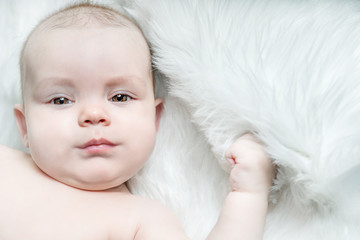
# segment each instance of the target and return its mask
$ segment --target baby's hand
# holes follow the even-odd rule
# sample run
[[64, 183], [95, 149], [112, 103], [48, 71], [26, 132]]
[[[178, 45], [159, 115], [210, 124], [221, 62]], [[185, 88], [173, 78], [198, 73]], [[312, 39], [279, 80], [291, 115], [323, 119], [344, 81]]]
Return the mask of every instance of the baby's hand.
[[233, 191], [238, 192], [259, 193], [268, 195], [270, 186], [272, 185], [272, 181], [275, 175], [276, 168], [269, 157], [264, 150], [263, 144], [258, 141], [253, 134], [247, 133], [239, 138], [230, 146], [225, 155], [232, 167], [230, 175], [230, 184]]

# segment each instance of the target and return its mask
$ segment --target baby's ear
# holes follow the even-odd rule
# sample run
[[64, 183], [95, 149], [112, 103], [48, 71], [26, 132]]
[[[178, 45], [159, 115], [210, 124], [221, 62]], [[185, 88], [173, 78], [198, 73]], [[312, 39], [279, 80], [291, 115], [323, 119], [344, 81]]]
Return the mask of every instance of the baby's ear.
[[16, 104], [14, 107], [14, 114], [18, 130], [19, 130], [22, 141], [25, 146], [26, 147], [28, 148], [29, 146], [27, 132], [26, 120], [25, 116], [24, 107], [22, 104]]
[[156, 131], [158, 130], [159, 124], [161, 117], [163, 109], [163, 99], [159, 98], [157, 98], [155, 99], [156, 115], [156, 120], [155, 118], [156, 122], [155, 122], [156, 124]]

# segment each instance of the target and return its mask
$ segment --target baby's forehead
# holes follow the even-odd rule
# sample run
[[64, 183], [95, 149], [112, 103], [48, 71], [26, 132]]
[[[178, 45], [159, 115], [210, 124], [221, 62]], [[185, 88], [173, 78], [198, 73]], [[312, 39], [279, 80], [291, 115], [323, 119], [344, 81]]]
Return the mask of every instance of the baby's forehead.
[[[76, 33], [80, 35], [86, 35], [90, 33], [98, 33], [92, 37], [100, 38], [105, 38], [109, 32], [116, 33], [121, 36], [122, 39], [133, 39], [138, 43], [142, 42], [146, 49], [149, 50], [149, 47], [146, 40], [141, 32], [136, 27], [132, 26], [111, 26], [94, 23], [95, 24], [77, 25], [70, 25], [65, 27], [45, 28], [39, 28], [36, 32], [35, 30], [30, 38], [29, 38], [25, 48], [27, 53], [32, 52], [31, 50], [35, 45], [39, 50], [44, 42], [46, 42], [51, 44], [51, 40], [54, 40], [54, 37], [62, 39], [69, 37], [69, 33]], [[88, 36], [89, 38], [92, 36]]]
[[138, 25], [132, 20], [119, 12], [109, 8], [101, 6], [88, 4], [80, 4], [75, 6], [66, 8], [64, 10], [57, 12], [41, 21], [31, 33], [24, 45], [21, 57], [22, 59], [27, 53], [27, 48], [32, 45], [38, 40], [45, 37], [49, 32], [66, 29], [76, 29], [105, 28], [109, 27], [116, 28], [124, 28], [138, 33], [138, 36], [143, 39], [147, 46], [147, 48], [149, 47], [148, 43]]
[[[97, 28], [105, 31], [110, 28], [115, 28], [133, 32], [129, 36], [136, 39], [135, 41], [139, 40], [140, 44], [144, 46], [144, 50], [148, 52], [149, 57], [151, 62], [150, 50], [149, 45], [142, 31], [135, 22], [125, 16], [114, 10], [106, 8], [94, 6], [93, 5], [89, 6], [84, 6], [71, 8], [55, 13], [39, 23], [29, 36], [23, 47], [20, 60], [21, 70], [25, 72], [25, 66], [29, 60], [36, 56], [36, 50], [34, 56], [34, 47], [41, 50], [41, 44], [42, 40], [46, 40], [47, 36], [54, 32], [61, 32], [65, 34], [67, 32], [62, 30], [84, 30]], [[60, 33], [58, 37], [62, 37]]]
[[[33, 59], [42, 51], [41, 44], [42, 40], [46, 39], [47, 34], [61, 30], [60, 32], [67, 29], [87, 29], [96, 28], [100, 29], [115, 28], [119, 28], [135, 32], [135, 34], [129, 34], [138, 39], [140, 39], [138, 43], [144, 46], [144, 51], [146, 51], [150, 72], [152, 67], [151, 60], [151, 54], [148, 42], [139, 26], [137, 25], [135, 21], [122, 13], [107, 7], [85, 3], [86, 4], [79, 4], [75, 6], [66, 8], [46, 18], [37, 25], [35, 29], [31, 32], [23, 46], [20, 58], [20, 66], [21, 78], [22, 92], [24, 92], [24, 85], [28, 77], [28, 73], [31, 72], [32, 67], [30, 66]], [[39, 51], [34, 51], [34, 49], [41, 50]]]
[[108, 9], [104, 10], [100, 8], [96, 12], [92, 11], [94, 9], [81, 9], [73, 9], [67, 10], [63, 12], [61, 11], [55, 14], [50, 16], [38, 24], [38, 25], [30, 35], [28, 39], [31, 39], [38, 35], [45, 34], [52, 31], [68, 29], [77, 29], [106, 28], [110, 27], [115, 28], [126, 28], [126, 29], [138, 32], [143, 36], [142, 32], [136, 24], [126, 17], [118, 13], [111, 9], [112, 15], [108, 14]]

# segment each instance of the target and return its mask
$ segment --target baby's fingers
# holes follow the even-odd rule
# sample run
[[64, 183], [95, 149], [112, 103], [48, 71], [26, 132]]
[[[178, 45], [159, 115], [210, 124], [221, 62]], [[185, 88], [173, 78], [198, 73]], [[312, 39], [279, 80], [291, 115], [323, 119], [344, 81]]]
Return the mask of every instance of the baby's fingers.
[[268, 157], [264, 149], [263, 145], [254, 135], [250, 133], [246, 133], [237, 139], [229, 148], [225, 153], [225, 157], [228, 162], [233, 168], [235, 164], [243, 163], [245, 167], [245, 164], [257, 165], [256, 161], [267, 161]]
[[267, 154], [262, 143], [252, 134], [245, 134], [236, 140], [227, 151], [225, 156], [232, 169], [230, 177], [230, 182], [233, 190], [238, 191], [254, 192], [262, 191], [266, 192], [271, 185], [275, 172], [275, 168], [271, 160]]

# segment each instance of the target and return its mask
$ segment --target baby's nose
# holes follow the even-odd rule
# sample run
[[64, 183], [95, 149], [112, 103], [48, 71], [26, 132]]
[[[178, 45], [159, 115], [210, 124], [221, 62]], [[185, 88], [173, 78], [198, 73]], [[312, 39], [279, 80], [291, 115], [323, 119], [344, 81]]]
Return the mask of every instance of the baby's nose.
[[106, 126], [110, 125], [110, 117], [106, 111], [103, 108], [95, 106], [93, 106], [82, 110], [79, 116], [79, 124], [82, 128], [83, 127], [102, 124], [100, 125]]

